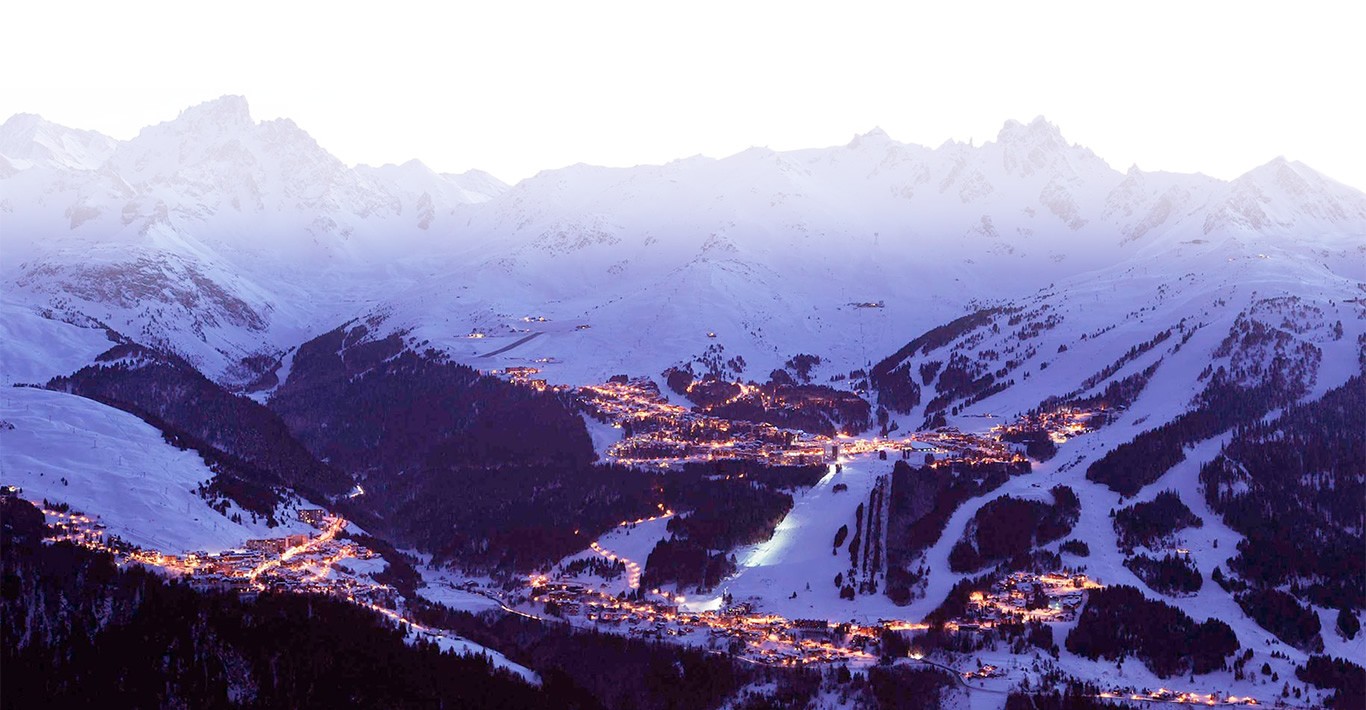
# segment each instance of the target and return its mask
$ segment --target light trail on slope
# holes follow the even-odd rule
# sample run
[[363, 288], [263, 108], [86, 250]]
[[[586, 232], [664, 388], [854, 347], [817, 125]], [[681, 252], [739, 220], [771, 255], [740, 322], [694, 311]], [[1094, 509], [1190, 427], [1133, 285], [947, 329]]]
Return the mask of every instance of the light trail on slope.
[[[613, 562], [620, 561], [626, 566], [628, 577], [628, 586], [633, 590], [639, 589], [640, 585], [642, 569], [640, 564], [601, 546], [598, 540], [591, 543], [589, 548], [594, 552]], [[622, 521], [621, 527], [632, 524], [637, 525], [671, 517], [676, 513], [670, 509], [666, 509], [659, 515], [648, 518], [641, 518], [634, 521]]]

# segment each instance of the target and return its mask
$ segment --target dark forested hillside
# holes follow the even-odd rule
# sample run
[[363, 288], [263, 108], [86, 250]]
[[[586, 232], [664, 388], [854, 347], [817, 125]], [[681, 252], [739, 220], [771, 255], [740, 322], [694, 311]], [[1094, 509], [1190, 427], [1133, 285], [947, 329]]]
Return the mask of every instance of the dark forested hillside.
[[299, 346], [288, 376], [268, 401], [312, 453], [363, 480], [367, 494], [351, 503], [380, 532], [448, 559], [484, 569], [522, 569], [548, 562], [573, 551], [622, 519], [633, 519], [655, 507], [659, 497], [651, 493], [649, 479], [621, 469], [595, 467], [593, 450], [583, 420], [559, 394], [506, 382], [453, 362], [435, 351], [415, 352], [399, 333], [376, 339], [366, 324], [349, 324]]
[[886, 593], [897, 605], [909, 603], [913, 588], [924, 576], [923, 570], [912, 569], [912, 564], [917, 555], [938, 540], [953, 513], [964, 501], [996, 489], [1014, 474], [1028, 471], [1028, 462], [1013, 467], [1005, 464], [959, 464], [931, 467], [913, 468], [902, 460], [893, 466], [890, 478], [887, 529], [887, 574]]
[[794, 498], [783, 489], [814, 485], [820, 478], [825, 466], [769, 466], [739, 461], [688, 465], [681, 471], [660, 475], [659, 490], [670, 506], [683, 512], [669, 520], [667, 527], [671, 537], [660, 541], [648, 556], [643, 581], [646, 588], [668, 583], [711, 588], [735, 568], [729, 551], [735, 547], [769, 540], [778, 524], [792, 508]]
[[1237, 638], [1228, 625], [1212, 618], [1200, 624], [1178, 609], [1162, 602], [1146, 599], [1140, 590], [1127, 586], [1112, 586], [1090, 592], [1077, 625], [1066, 638], [1066, 646], [1069, 651], [1091, 659], [1104, 658], [1112, 661], [1127, 656], [1137, 657], [1161, 678], [1187, 673], [1202, 674], [1223, 668], [1227, 657], [1240, 648]]
[[586, 547], [588, 543], [618, 523], [657, 513], [661, 500], [655, 475], [617, 466], [509, 464], [505, 466], [429, 468], [403, 475], [371, 477], [367, 483], [366, 509], [376, 514], [379, 528], [400, 542], [432, 552], [438, 560], [462, 563], [467, 569], [521, 571], [549, 564]]
[[1362, 435], [1366, 412], [1366, 381], [1360, 374], [1313, 403], [1291, 407], [1277, 420], [1240, 427], [1221, 455], [1202, 468], [1200, 475], [1208, 502], [1232, 528], [1245, 536], [1230, 567], [1245, 580], [1257, 585], [1278, 586], [1289, 583], [1292, 594], [1326, 607], [1359, 610], [1366, 604], [1366, 539], [1361, 535], [1366, 518], [1366, 436]]
[[1089, 466], [1086, 475], [1088, 479], [1102, 483], [1123, 495], [1132, 496], [1185, 458], [1184, 447], [1215, 436], [1238, 424], [1256, 419], [1278, 404], [1283, 404], [1294, 395], [1269, 384], [1245, 389], [1231, 381], [1221, 369], [1198, 399], [1196, 407], [1166, 424], [1142, 433], [1129, 442], [1120, 445]]
[[1043, 692], [1039, 693], [1011, 692], [1006, 701], [1005, 710], [1117, 710], [1131, 708], [1135, 706], [1124, 702], [1110, 702], [1096, 698], [1096, 689], [1070, 685], [1062, 692]]
[[1129, 442], [1122, 444], [1091, 464], [1085, 474], [1088, 479], [1102, 483], [1124, 496], [1132, 496], [1184, 459], [1186, 446], [1209, 439], [1234, 427], [1252, 423], [1274, 408], [1288, 406], [1304, 395], [1317, 376], [1322, 351], [1311, 343], [1302, 341], [1280, 328], [1265, 325], [1245, 312], [1241, 314], [1214, 354], [1216, 358], [1229, 358], [1228, 366], [1210, 367], [1200, 378], [1209, 380], [1205, 388], [1195, 399], [1190, 410], [1167, 423], [1142, 433]]
[[97, 357], [97, 362], [67, 377], [54, 378], [47, 387], [77, 394], [137, 415], [167, 433], [181, 447], [198, 449], [221, 473], [257, 486], [286, 485], [303, 492], [331, 496], [345, 493], [354, 484], [346, 474], [320, 462], [296, 440], [279, 416], [255, 401], [228, 392], [180, 358], [126, 342]]
[[969, 522], [963, 537], [952, 549], [949, 556], [950, 567], [957, 572], [974, 571], [989, 563], [1008, 559], [1028, 552], [1035, 546], [1058, 540], [1070, 532], [1080, 512], [1080, 503], [1074, 492], [1066, 486], [1059, 485], [1051, 489], [1053, 503], [1002, 496], [985, 504]]
[[21, 499], [0, 497], [0, 550], [0, 671], [5, 707], [165, 707], [234, 708], [329, 707], [388, 708], [474, 707], [541, 708], [562, 703], [479, 659], [454, 656], [424, 642], [410, 646], [392, 623], [361, 607], [325, 597], [267, 594], [248, 602], [233, 595], [201, 593], [138, 568], [118, 569], [108, 556], [65, 543], [42, 545], [42, 514]]
[[[869, 375], [870, 383], [878, 392], [878, 403], [893, 411], [907, 413], [921, 402], [921, 386], [915, 381], [916, 375], [912, 368], [911, 360], [918, 354], [925, 354], [943, 347], [964, 334], [989, 324], [998, 315], [1007, 309], [996, 308], [977, 311], [925, 332], [873, 367]], [[922, 371], [922, 379], [929, 380], [933, 375], [925, 376], [938, 368]]]
[[1141, 545], [1155, 550], [1161, 542], [1179, 531], [1189, 527], [1203, 527], [1203, 521], [1188, 508], [1175, 491], [1167, 490], [1157, 494], [1152, 501], [1142, 502], [1121, 509], [1115, 513], [1114, 524], [1120, 549], [1129, 550]]
[[1188, 556], [1170, 554], [1157, 558], [1141, 554], [1126, 559], [1124, 565], [1149, 587], [1155, 591], [1172, 596], [1188, 595], [1198, 592], [1203, 583], [1203, 578], [1195, 564]]
[[1327, 704], [1332, 708], [1341, 709], [1366, 707], [1366, 670], [1359, 665], [1342, 659], [1319, 655], [1310, 657], [1303, 667], [1297, 669], [1296, 674], [1299, 679], [1321, 688], [1334, 689], [1334, 695], [1330, 697]]
[[365, 325], [356, 324], [331, 331], [298, 347], [288, 379], [273, 393], [268, 404], [315, 455], [348, 472], [362, 476], [405, 473], [423, 469], [505, 464], [586, 463], [593, 459], [592, 445], [581, 418], [556, 393], [539, 391], [486, 376], [435, 351], [415, 352], [398, 333], [376, 340]]
[[[662, 480], [663, 494], [672, 506], [688, 511], [670, 520], [668, 526], [670, 532], [693, 540], [713, 550], [723, 550], [768, 539], [774, 528], [793, 506], [792, 495], [768, 487], [755, 478], [708, 479], [694, 477], [684, 472], [666, 475]], [[762, 470], [758, 465], [750, 468]]]
[[1322, 650], [1323, 645], [1319, 635], [1321, 624], [1318, 614], [1311, 608], [1303, 605], [1291, 594], [1272, 588], [1250, 590], [1239, 594], [1235, 598], [1244, 611], [1260, 625], [1291, 646], [1305, 650], [1317, 652]]
[[780, 678], [799, 672], [787, 669], [770, 669], [738, 662], [728, 656], [673, 644], [551, 624], [518, 615], [478, 616], [424, 603], [416, 612], [419, 622], [450, 630], [478, 643], [498, 649], [512, 659], [540, 673], [548, 689], [554, 687], [557, 700], [586, 698], [610, 710], [678, 710], [715, 708], [749, 682]]

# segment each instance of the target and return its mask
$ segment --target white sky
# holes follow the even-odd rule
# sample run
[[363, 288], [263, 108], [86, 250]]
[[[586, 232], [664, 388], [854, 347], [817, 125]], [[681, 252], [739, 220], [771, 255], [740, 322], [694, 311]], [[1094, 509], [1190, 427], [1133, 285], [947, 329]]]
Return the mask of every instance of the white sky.
[[1046, 115], [1072, 141], [1088, 146], [1116, 167], [1195, 171], [1229, 179], [1278, 155], [1300, 160], [1348, 184], [1366, 188], [1366, 2], [1000, 2], [677, 2], [545, 2], [418, 3], [412, 2], [109, 2], [15, 2], [0, 12], [6, 28], [0, 47], [0, 118], [31, 111], [59, 123], [129, 139], [143, 126], [172, 118], [187, 106], [229, 93], [246, 95], [256, 119], [290, 117], [347, 163], [402, 162], [416, 156], [442, 172], [481, 168], [509, 181], [577, 162], [620, 166], [662, 162], [699, 153], [719, 157], [756, 145], [788, 149], [840, 144], [877, 125], [899, 140], [936, 146], [948, 138], [992, 140], [1005, 119]]

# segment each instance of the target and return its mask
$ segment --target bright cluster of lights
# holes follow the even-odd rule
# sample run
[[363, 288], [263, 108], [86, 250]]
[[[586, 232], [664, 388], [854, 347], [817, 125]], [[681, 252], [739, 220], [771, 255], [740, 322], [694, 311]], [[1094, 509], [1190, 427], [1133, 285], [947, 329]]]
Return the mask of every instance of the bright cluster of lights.
[[689, 612], [678, 609], [686, 597], [660, 589], [649, 590], [646, 600], [619, 599], [575, 582], [550, 580], [545, 574], [530, 577], [532, 602], [558, 604], [561, 614], [572, 616], [581, 615], [584, 620], [609, 625], [625, 624], [633, 629], [662, 631], [664, 635], [683, 636], [702, 631], [715, 638], [737, 640], [743, 648], [739, 657], [754, 663], [791, 666], [840, 662], [870, 662], [876, 657], [866, 650], [877, 638], [877, 628], [852, 626], [844, 639], [833, 638], [827, 625], [820, 626], [824, 638], [804, 638], [800, 625], [777, 615], [752, 613], [744, 606], [724, 611]]
[[[899, 454], [914, 451], [934, 454], [939, 463], [949, 460], [969, 460], [980, 463], [1017, 463], [1025, 458], [1010, 449], [996, 436], [982, 436], [950, 430], [912, 433], [899, 438], [872, 436], [860, 438], [841, 433], [833, 437], [776, 427], [768, 423], [726, 419], [667, 402], [650, 381], [642, 380], [579, 387], [579, 401], [617, 428], [630, 428], [631, 435], [609, 447], [608, 456], [618, 463], [666, 467], [688, 461], [749, 460], [781, 464], [812, 463], [883, 451]], [[715, 410], [745, 399], [756, 399], [767, 407], [784, 405], [780, 398], [773, 398], [761, 387], [738, 382], [724, 383], [735, 390], [726, 400], [704, 409]], [[690, 385], [690, 391], [700, 386], [696, 381]]]

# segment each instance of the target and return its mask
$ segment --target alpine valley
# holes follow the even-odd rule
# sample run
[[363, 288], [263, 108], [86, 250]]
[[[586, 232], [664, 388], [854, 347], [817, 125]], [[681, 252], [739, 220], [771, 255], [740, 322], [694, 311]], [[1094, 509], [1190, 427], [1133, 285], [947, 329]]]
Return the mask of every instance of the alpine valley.
[[897, 142], [877, 128], [837, 147], [781, 152], [762, 148], [625, 169], [572, 165], [508, 185], [481, 171], [443, 175], [421, 164], [346, 166], [290, 120], [254, 121], [244, 98], [225, 95], [122, 141], [19, 113], [0, 126], [0, 528], [4, 543], [0, 625], [5, 706], [258, 707], [886, 708], [923, 707], [1081, 708], [1195, 704], [1359, 708], [1365, 703], [1366, 569], [1366, 193], [1280, 157], [1228, 182], [1196, 174], [1116, 170], [1043, 119], [1006, 122], [993, 142], [925, 147]]

